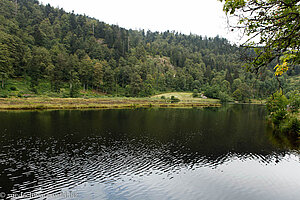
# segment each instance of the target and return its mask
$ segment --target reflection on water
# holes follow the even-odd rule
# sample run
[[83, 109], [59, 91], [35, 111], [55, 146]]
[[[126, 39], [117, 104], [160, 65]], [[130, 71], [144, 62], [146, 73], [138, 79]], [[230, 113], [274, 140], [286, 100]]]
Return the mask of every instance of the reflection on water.
[[[29, 193], [40, 194], [55, 194], [61, 192], [73, 192], [77, 196], [71, 199], [253, 199], [297, 199], [300, 195], [300, 167], [298, 146], [275, 145], [274, 141], [279, 141], [269, 136], [272, 131], [268, 129], [264, 121], [265, 111], [263, 106], [235, 105], [229, 107], [201, 109], [177, 109], [76, 111], [22, 112], [0, 112], [0, 193], [11, 194]], [[55, 199], [64, 199], [59, 196]]]

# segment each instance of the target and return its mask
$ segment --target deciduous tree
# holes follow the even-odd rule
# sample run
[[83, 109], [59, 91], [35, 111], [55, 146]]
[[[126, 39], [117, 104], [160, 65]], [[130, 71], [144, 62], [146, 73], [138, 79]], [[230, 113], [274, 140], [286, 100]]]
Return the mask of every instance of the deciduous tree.
[[247, 42], [244, 45], [255, 49], [256, 54], [248, 68], [253, 71], [258, 71], [261, 67], [269, 63], [275, 59], [279, 59], [280, 63], [275, 68], [276, 70], [275, 75], [280, 75], [288, 70], [289, 65], [295, 64], [299, 64], [300, 58], [299, 50], [300, 46], [300, 9], [299, 0], [219, 0], [224, 2], [224, 10], [228, 16], [236, 17], [238, 23], [231, 27], [235, 28], [242, 29], [249, 38]]

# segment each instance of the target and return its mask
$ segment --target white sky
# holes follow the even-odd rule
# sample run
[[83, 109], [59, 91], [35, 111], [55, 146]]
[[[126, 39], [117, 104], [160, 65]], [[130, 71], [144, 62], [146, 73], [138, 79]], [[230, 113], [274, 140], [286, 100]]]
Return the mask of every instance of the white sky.
[[76, 0], [40, 0], [44, 4], [50, 3], [51, 6], [62, 8], [70, 13], [73, 9], [76, 14], [84, 14], [109, 24], [115, 24], [128, 29], [142, 29], [162, 32], [168, 30], [172, 31], [173, 30], [186, 34], [190, 34], [191, 33], [204, 36], [213, 37], [217, 35], [226, 38], [232, 42], [237, 43], [241, 39], [238, 35], [229, 31], [227, 27], [226, 17], [222, 9], [222, 3], [216, 0], [135, 0], [86, 0], [82, 1]]

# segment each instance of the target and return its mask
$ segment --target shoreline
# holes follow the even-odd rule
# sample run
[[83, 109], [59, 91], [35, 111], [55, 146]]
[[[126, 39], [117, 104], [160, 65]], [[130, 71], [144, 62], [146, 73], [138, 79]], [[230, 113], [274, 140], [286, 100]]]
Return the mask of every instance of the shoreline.
[[183, 101], [176, 103], [172, 103], [166, 100], [155, 99], [147, 98], [102, 98], [52, 98], [37, 97], [33, 98], [0, 98], [0, 111], [19, 110], [66, 110], [89, 109], [125, 109], [148, 108], [190, 108], [197, 107], [195, 108], [214, 107], [219, 107], [222, 105], [217, 102], [196, 102], [198, 101], [192, 102]]

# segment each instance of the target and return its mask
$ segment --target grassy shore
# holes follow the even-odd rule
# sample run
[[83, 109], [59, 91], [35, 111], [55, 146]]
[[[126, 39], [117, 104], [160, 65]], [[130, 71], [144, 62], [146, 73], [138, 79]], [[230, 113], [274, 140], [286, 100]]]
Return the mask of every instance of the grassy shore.
[[[134, 108], [148, 108], [152, 107], [163, 108], [176, 108], [199, 107], [217, 107], [221, 106], [219, 99], [201, 98], [193, 98], [191, 92], [171, 92], [152, 96], [148, 98], [137, 98], [115, 97], [100, 97], [78, 98], [65, 98], [57, 97], [59, 98], [41, 96], [39, 97], [18, 97], [0, 98], [0, 110], [35, 110], [58, 109], [111, 109]], [[263, 104], [266, 102], [259, 100], [251, 100], [251, 104]], [[181, 101], [176, 103], [171, 103], [171, 97], [173, 96]], [[162, 100], [162, 96], [164, 97]]]
[[187, 100], [183, 100], [177, 103], [171, 103], [169, 99], [164, 100], [156, 97], [146, 98], [118, 98], [120, 97], [112, 98], [107, 97], [103, 98], [57, 98], [43, 97], [21, 98], [12, 98], [0, 98], [0, 110], [32, 110], [39, 109], [37, 110], [54, 109], [110, 109], [131, 108], [135, 108], [164, 107], [217, 107], [221, 105], [217, 101], [195, 101], [191, 102]]

